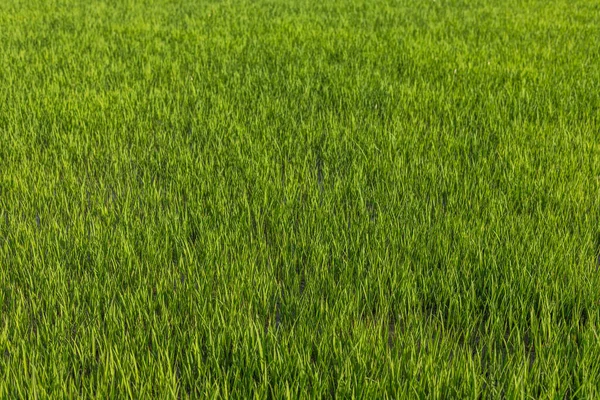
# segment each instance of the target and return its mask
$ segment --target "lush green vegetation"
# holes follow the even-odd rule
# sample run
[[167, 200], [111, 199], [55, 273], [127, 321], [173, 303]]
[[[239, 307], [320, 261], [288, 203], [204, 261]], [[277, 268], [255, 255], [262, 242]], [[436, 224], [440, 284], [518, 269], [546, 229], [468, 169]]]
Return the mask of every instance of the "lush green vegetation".
[[594, 0], [537, 1], [279, 0], [200, 2], [192, 0], [2, 0], [0, 12], [0, 397], [159, 397], [427, 397], [592, 398], [600, 396], [600, 124], [600, 5]]

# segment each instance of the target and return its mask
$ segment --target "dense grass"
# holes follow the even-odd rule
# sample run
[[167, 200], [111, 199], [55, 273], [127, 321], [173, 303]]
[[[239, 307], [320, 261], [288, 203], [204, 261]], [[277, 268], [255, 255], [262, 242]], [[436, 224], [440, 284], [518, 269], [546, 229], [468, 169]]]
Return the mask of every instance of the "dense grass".
[[128, 1], [2, 0], [0, 8], [0, 397], [37, 396], [159, 397], [428, 397], [591, 398], [600, 396], [600, 5], [594, 0], [556, 1], [261, 0], [257, 1], [132, 0]]

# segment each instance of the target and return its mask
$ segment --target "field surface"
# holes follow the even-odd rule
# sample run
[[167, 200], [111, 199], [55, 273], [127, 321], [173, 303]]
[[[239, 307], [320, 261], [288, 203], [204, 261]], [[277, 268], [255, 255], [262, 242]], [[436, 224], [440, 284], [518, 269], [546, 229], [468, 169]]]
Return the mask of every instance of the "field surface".
[[197, 398], [600, 398], [600, 3], [593, 0], [432, 0], [212, 0], [1, 0], [0, 5], [0, 397]]

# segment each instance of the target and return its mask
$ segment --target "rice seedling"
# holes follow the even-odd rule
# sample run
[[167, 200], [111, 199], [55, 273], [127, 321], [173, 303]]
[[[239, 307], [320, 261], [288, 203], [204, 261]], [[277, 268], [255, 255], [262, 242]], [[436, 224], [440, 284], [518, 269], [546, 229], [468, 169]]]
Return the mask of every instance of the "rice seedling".
[[3, 0], [0, 13], [0, 397], [199, 398], [334, 398], [594, 398], [600, 395], [600, 277], [599, 273], [600, 173], [600, 7], [592, 0], [441, 0], [421, 2], [402, 0], [312, 0], [148, 1]]

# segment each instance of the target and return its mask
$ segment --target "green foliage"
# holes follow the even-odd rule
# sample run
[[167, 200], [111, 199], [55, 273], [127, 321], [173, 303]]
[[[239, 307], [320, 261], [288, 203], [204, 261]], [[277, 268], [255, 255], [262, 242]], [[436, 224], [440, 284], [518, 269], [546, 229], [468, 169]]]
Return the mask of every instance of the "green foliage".
[[473, 1], [341, 0], [176, 1], [171, 0], [2, 0], [0, 8], [0, 397], [197, 398], [304, 398], [309, 397], [370, 398], [595, 398], [600, 396], [600, 144], [600, 7], [596, 1], [478, 0]]

